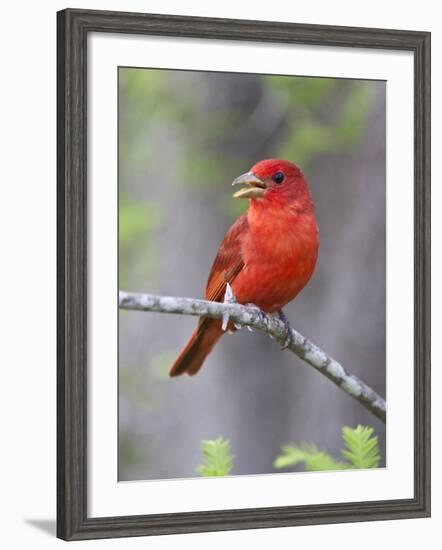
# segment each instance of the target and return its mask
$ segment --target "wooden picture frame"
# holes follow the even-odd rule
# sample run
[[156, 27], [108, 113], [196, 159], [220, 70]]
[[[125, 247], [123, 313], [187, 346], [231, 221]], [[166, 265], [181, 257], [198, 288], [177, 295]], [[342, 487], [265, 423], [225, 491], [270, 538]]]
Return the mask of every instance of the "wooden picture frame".
[[[430, 33], [409, 31], [268, 22], [67, 9], [57, 14], [57, 147], [57, 221], [58, 303], [57, 376], [57, 536], [66, 540], [198, 532], [423, 517], [430, 516]], [[414, 58], [414, 205], [415, 209], [414, 250], [414, 379], [415, 385], [414, 408], [414, 498], [401, 500], [262, 508], [147, 515], [89, 518], [87, 513], [87, 192], [87, 38], [90, 32], [108, 33], [147, 34], [159, 36], [234, 40], [412, 51]]]

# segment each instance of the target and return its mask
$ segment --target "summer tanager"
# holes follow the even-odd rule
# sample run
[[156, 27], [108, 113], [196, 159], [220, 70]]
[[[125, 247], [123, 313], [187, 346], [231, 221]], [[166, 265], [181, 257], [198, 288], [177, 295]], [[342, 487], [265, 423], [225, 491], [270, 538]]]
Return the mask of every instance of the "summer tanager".
[[[249, 171], [234, 180], [233, 185], [243, 185], [242, 189], [234, 194], [235, 198], [249, 199], [249, 208], [234, 223], [227, 232], [220, 246], [208, 278], [205, 296], [206, 300], [223, 302], [228, 282], [238, 304], [253, 304], [268, 313], [278, 313], [283, 317], [282, 308], [298, 294], [308, 282], [314, 271], [318, 255], [319, 235], [312, 198], [307, 183], [299, 167], [285, 160], [269, 159], [258, 162]], [[177, 376], [186, 373], [192, 375], [198, 372], [207, 356], [224, 333], [221, 321], [202, 317], [186, 346], [170, 369], [170, 376]], [[235, 328], [230, 321], [229, 329]]]

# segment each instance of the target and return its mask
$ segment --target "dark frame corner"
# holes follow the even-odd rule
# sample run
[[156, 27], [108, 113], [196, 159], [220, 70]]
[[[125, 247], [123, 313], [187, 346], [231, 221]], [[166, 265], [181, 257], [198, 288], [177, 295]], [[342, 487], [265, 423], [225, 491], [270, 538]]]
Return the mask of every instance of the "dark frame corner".
[[[424, 32], [253, 21], [68, 9], [57, 13], [57, 323], [57, 536], [66, 540], [198, 532], [421, 517], [430, 516], [430, 39], [430, 33]], [[87, 34], [92, 31], [101, 32], [310, 44], [412, 51], [414, 56], [415, 96], [414, 118], [415, 136], [415, 357], [415, 459], [414, 498], [405, 500], [201, 512], [92, 518], [87, 518], [87, 467], [86, 460], [87, 298], [86, 200], [87, 194], [86, 144], [87, 137], [86, 116]]]

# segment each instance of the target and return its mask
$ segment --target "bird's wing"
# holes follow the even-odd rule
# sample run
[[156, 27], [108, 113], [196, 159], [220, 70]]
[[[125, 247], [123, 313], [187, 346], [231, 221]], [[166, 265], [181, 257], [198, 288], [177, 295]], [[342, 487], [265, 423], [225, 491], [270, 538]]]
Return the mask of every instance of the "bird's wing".
[[244, 214], [238, 218], [225, 235], [224, 239], [220, 246], [209, 275], [206, 290], [206, 299], [212, 301], [223, 301], [227, 283], [231, 284], [232, 282], [242, 269], [244, 264], [241, 252], [241, 243], [243, 235], [247, 232], [248, 226], [247, 216]]

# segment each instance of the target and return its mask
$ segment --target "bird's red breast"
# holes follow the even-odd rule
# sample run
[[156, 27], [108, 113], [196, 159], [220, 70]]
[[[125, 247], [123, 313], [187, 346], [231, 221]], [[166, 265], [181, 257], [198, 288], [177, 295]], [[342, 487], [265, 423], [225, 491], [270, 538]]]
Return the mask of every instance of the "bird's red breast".
[[[233, 196], [249, 199], [249, 208], [230, 228], [220, 246], [211, 270], [206, 287], [206, 299], [213, 301], [223, 301], [227, 283], [229, 283], [238, 302], [243, 304], [252, 303], [267, 312], [278, 312], [299, 293], [309, 281], [314, 271], [318, 255], [319, 235], [312, 199], [305, 177], [297, 166], [285, 160], [268, 159], [255, 164], [250, 171], [234, 180], [234, 184], [244, 187]], [[223, 333], [220, 320], [201, 319], [188, 344], [170, 370], [171, 377], [186, 371], [192, 375], [198, 371], [206, 357]]]

